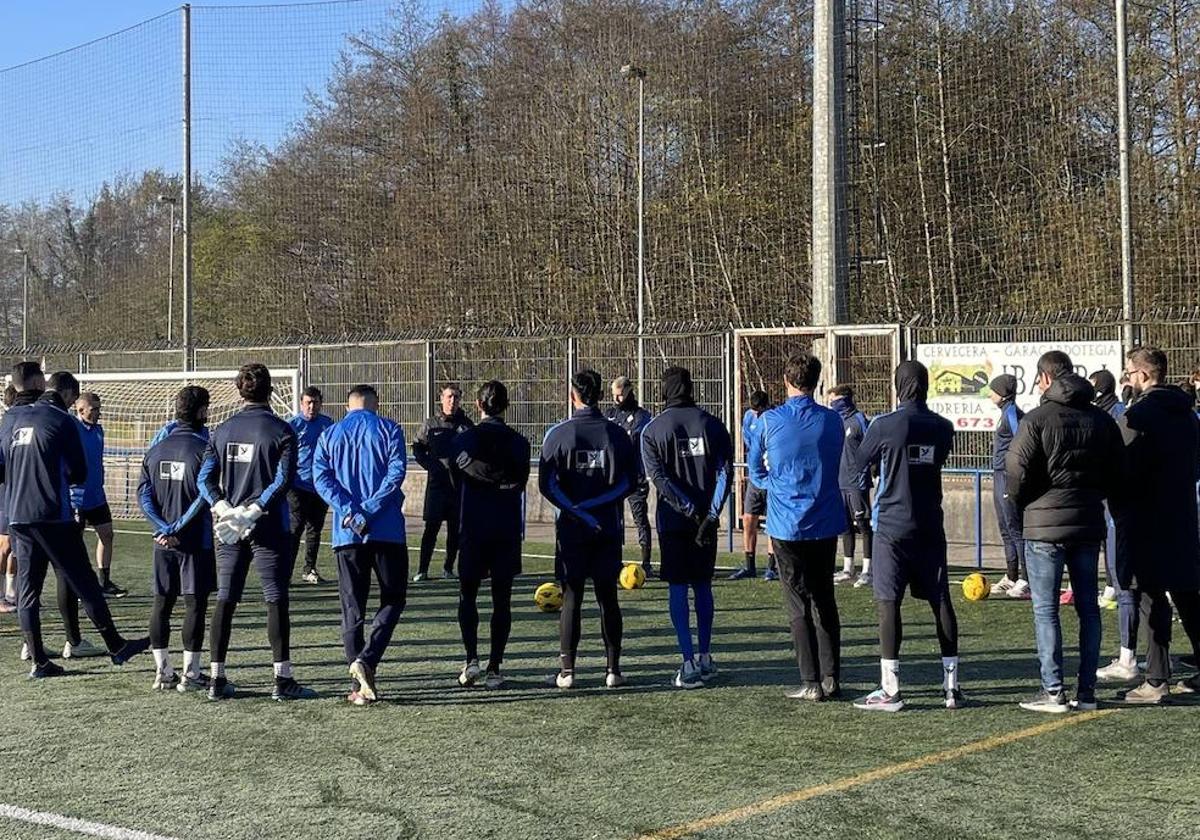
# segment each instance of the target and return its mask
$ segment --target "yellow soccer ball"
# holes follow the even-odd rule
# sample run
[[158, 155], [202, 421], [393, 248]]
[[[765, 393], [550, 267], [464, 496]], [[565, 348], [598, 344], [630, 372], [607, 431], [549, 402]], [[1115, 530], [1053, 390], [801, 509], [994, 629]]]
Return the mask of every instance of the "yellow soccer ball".
[[970, 601], [980, 601], [988, 598], [990, 591], [990, 585], [986, 577], [980, 573], [971, 573], [962, 581], [962, 588], [964, 597]]
[[619, 582], [621, 587], [626, 590], [631, 590], [640, 588], [644, 586], [646, 579], [646, 575], [642, 566], [637, 563], [628, 563], [623, 566], [619, 576]]
[[541, 611], [549, 613], [561, 610], [564, 601], [562, 588], [555, 582], [548, 582], [540, 585], [535, 591], [534, 602]]

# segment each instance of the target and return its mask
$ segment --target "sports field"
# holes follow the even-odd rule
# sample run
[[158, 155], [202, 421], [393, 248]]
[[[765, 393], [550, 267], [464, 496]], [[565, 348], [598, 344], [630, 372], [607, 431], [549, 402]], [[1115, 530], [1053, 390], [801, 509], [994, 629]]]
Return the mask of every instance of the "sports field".
[[[579, 671], [583, 687], [567, 694], [540, 686], [556, 666], [556, 617], [536, 612], [531, 595], [549, 563], [531, 559], [519, 584], [506, 690], [460, 689], [454, 680], [461, 665], [453, 584], [441, 581], [416, 585], [379, 679], [387, 702], [363, 709], [346, 705], [336, 587], [293, 587], [293, 655], [299, 679], [320, 691], [320, 699], [281, 705], [269, 700], [270, 659], [262, 606], [248, 601], [237, 615], [229, 664], [241, 699], [211, 705], [197, 695], [152, 692], [153, 664], [148, 654], [118, 672], [103, 659], [69, 663], [71, 676], [41, 683], [26, 682], [14, 616], [0, 618], [0, 838], [86, 837], [61, 827], [71, 817], [96, 836], [194, 838], [635, 838], [916, 838], [1088, 837], [1195, 836], [1200, 823], [1199, 708], [1182, 705], [1151, 710], [1107, 706], [1094, 713], [1051, 716], [1022, 712], [1015, 702], [1038, 687], [1028, 602], [967, 603], [955, 592], [961, 627], [964, 687], [974, 705], [955, 713], [941, 709], [936, 643], [924, 604], [907, 605], [903, 675], [910, 707], [897, 715], [860, 713], [845, 702], [803, 706], [783, 696], [797, 681], [777, 583], [719, 583], [715, 656], [722, 672], [718, 686], [687, 693], [668, 687], [677, 657], [662, 583], [622, 594], [626, 626], [624, 668], [632, 686], [606, 692], [595, 610], [586, 615]], [[839, 590], [844, 630], [844, 679], [851, 694], [873, 687], [878, 675], [873, 606], [866, 590]], [[119, 533], [115, 579], [133, 591], [114, 610], [126, 633], [143, 632], [148, 618], [149, 540]], [[63, 643], [53, 606], [46, 617], [48, 647]], [[1115, 613], [1105, 611], [1105, 655], [1115, 647]], [[1065, 632], [1074, 638], [1074, 619], [1066, 615]], [[529, 553], [547, 553], [547, 546], [527, 544]]]

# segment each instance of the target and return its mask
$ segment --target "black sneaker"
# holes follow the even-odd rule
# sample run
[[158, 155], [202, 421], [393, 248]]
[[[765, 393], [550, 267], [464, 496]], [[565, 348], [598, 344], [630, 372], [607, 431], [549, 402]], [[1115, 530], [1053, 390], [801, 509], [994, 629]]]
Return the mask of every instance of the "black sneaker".
[[232, 698], [235, 693], [235, 687], [229, 683], [226, 677], [216, 677], [211, 680], [208, 687], [207, 697], [209, 701], [218, 701]]
[[648, 563], [643, 563], [642, 567], [645, 575], [646, 579], [652, 579], [657, 577], [657, 574], [652, 564]]
[[28, 678], [32, 680], [51, 678], [65, 675], [65, 669], [52, 661], [48, 660], [40, 665], [34, 665], [29, 673]]
[[111, 581], [110, 581], [102, 586], [102, 594], [107, 598], [112, 598], [119, 599], [124, 597], [128, 594], [127, 590], [120, 587]]
[[1061, 688], [1053, 692], [1043, 689], [1035, 696], [1018, 704], [1023, 709], [1037, 712], [1057, 714], [1068, 712], [1070, 709], [1065, 692]]
[[109, 655], [114, 666], [122, 666], [134, 657], [148, 650], [150, 646], [150, 641], [148, 637], [142, 637], [142, 638], [126, 642], [124, 646], [115, 653]]
[[1098, 707], [1098, 703], [1094, 692], [1079, 692], [1074, 700], [1070, 702], [1071, 709], [1078, 711], [1095, 711]]
[[756, 570], [751, 568], [743, 567], [730, 574], [727, 579], [732, 581], [749, 579], [753, 579], [757, 577]]
[[279, 702], [312, 698], [316, 696], [312, 690], [301, 685], [293, 677], [276, 677], [271, 699]]

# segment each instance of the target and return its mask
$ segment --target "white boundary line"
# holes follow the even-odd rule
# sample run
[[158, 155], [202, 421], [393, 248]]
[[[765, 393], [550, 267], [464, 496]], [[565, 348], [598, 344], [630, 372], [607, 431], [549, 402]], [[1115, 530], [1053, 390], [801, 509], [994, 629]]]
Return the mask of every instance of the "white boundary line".
[[102, 824], [45, 812], [33, 811], [17, 806], [0, 803], [0, 818], [50, 827], [79, 834], [115, 840], [174, 840], [167, 837], [137, 830]]

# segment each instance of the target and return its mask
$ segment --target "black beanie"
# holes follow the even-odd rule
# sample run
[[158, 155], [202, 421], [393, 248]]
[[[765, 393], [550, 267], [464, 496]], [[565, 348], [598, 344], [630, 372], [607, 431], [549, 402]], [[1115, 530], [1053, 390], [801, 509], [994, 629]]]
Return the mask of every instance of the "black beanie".
[[668, 367], [664, 372], [662, 378], [662, 397], [665, 407], [686, 406], [694, 405], [694, 387], [690, 372], [685, 367]]
[[1111, 394], [1115, 394], [1117, 383], [1113, 374], [1104, 368], [1093, 373], [1090, 377], [1090, 379], [1096, 391], [1097, 398]]
[[903, 402], [913, 400], [923, 401], [927, 399], [929, 380], [928, 370], [922, 363], [915, 361], [905, 361], [896, 368], [895, 375], [895, 383], [898, 401]]
[[1010, 374], [1003, 374], [996, 377], [991, 381], [989, 386], [991, 390], [1003, 399], [1008, 399], [1014, 397], [1017, 392], [1017, 381], [1016, 377]]

